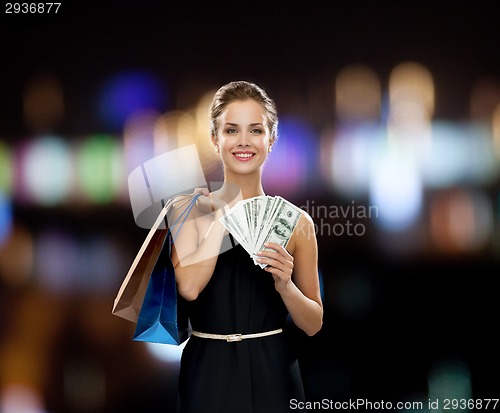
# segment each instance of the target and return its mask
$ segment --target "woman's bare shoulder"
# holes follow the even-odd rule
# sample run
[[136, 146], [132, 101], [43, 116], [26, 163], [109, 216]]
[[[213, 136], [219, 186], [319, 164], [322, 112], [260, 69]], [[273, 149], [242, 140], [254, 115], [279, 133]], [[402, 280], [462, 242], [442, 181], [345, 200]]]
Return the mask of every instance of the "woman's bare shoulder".
[[297, 247], [303, 246], [303, 245], [311, 242], [316, 243], [316, 237], [314, 223], [310, 215], [305, 211], [303, 211], [298, 221], [291, 238], [287, 249], [293, 254]]
[[299, 233], [299, 234], [306, 235], [310, 235], [309, 233], [310, 231], [314, 231], [314, 222], [312, 218], [308, 212], [302, 209], [302, 213], [300, 218], [297, 224], [297, 229]]

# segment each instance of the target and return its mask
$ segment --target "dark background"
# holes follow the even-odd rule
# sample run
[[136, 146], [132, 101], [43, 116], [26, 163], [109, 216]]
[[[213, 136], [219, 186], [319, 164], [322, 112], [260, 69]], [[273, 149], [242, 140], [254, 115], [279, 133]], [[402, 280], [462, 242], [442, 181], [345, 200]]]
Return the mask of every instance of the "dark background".
[[[175, 106], [188, 103], [174, 101], [190, 85], [217, 84], [238, 78], [251, 78], [278, 92], [284, 83], [291, 94], [305, 93], [312, 79], [325, 77], [352, 63], [364, 63], [373, 68], [385, 82], [393, 67], [400, 62], [410, 60], [420, 62], [433, 73], [437, 89], [436, 118], [464, 119], [468, 114], [467, 101], [471, 86], [480, 78], [497, 76], [499, 70], [497, 12], [485, 2], [478, 5], [466, 1], [442, 2], [356, 2], [250, 3], [239, 6], [230, 2], [192, 2], [154, 1], [143, 3], [132, 1], [63, 3], [57, 15], [2, 15], [2, 95], [2, 122], [11, 134], [22, 133], [19, 102], [23, 82], [33, 73], [47, 71], [56, 72], [67, 88], [68, 104], [82, 108], [91, 101], [92, 87], [98, 87], [105, 77], [123, 68], [146, 68], [164, 77], [174, 96], [170, 105]], [[92, 130], [102, 127], [95, 119], [87, 118], [85, 125], [69, 116], [64, 129], [81, 132], [83, 126]]]
[[[479, 79], [500, 80], [499, 11], [487, 2], [365, 1], [343, 2], [207, 2], [171, 1], [75, 2], [63, 1], [58, 14], [44, 15], [0, 14], [0, 140], [12, 146], [33, 133], [23, 121], [22, 101], [25, 84], [34, 74], [51, 73], [64, 85], [65, 116], [53, 131], [64, 137], [99, 132], [120, 134], [120, 130], [107, 125], [95, 110], [97, 92], [108, 77], [124, 69], [145, 69], [162, 79], [168, 91], [162, 110], [185, 109], [196, 103], [201, 92], [235, 79], [250, 79], [262, 85], [276, 101], [281, 114], [300, 116], [318, 130], [333, 120], [307, 104], [315, 90], [327, 101], [334, 100], [329, 91], [337, 73], [348, 64], [361, 63], [373, 68], [385, 89], [392, 69], [403, 61], [416, 61], [428, 68], [434, 79], [436, 100], [434, 118], [459, 123], [470, 119], [470, 91]], [[487, 188], [495, 201], [495, 230], [491, 242], [478, 251], [455, 254], [438, 253], [429, 246], [402, 255], [379, 246], [386, 235], [371, 227], [363, 238], [318, 236], [325, 308], [324, 328], [311, 339], [290, 327], [291, 342], [299, 355], [309, 400], [328, 399], [342, 401], [358, 397], [374, 401], [426, 400], [432, 397], [499, 398], [498, 283], [498, 179]], [[141, 343], [131, 342], [132, 325], [108, 314], [122, 275], [118, 274], [111, 288], [102, 293], [89, 287], [77, 293], [52, 295], [39, 288], [35, 279], [11, 284], [2, 265], [0, 336], [4, 390], [16, 382], [34, 391], [46, 412], [106, 412], [151, 411], [155, 405], [173, 412], [177, 364], [154, 361]], [[35, 235], [46, 227], [63, 228], [80, 240], [91, 239], [94, 232], [103, 230], [125, 250], [117, 267], [126, 268], [146, 233], [134, 226], [128, 205], [90, 205], [75, 208], [63, 205], [44, 207], [19, 202], [12, 196], [13, 220]], [[334, 188], [312, 191], [306, 187], [293, 198], [299, 205], [309, 199], [327, 205], [342, 201]], [[431, 378], [440, 377], [449, 393], [432, 393]], [[17, 377], [10, 364], [22, 360]], [[13, 355], [11, 343], [21, 343], [19, 353]]]

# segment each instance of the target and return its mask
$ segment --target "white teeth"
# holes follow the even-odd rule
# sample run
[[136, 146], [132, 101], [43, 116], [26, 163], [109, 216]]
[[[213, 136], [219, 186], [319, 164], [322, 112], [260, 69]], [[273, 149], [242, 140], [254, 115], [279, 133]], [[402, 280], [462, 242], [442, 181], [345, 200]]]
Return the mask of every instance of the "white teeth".
[[247, 154], [239, 153], [234, 155], [237, 157], [242, 158], [249, 158], [253, 156], [253, 154]]

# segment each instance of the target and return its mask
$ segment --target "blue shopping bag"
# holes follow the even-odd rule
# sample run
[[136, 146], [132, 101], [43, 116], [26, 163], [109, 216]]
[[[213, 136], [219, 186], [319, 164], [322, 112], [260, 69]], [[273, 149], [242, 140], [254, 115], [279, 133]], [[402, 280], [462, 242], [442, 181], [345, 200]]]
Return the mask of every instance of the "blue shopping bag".
[[174, 269], [171, 259], [171, 248], [176, 237], [200, 194], [192, 198], [177, 220], [173, 225], [174, 228], [177, 223], [181, 221], [174, 235], [169, 229], [162, 248], [150, 277], [134, 333], [133, 340], [138, 341], [178, 345], [183, 343], [188, 337], [188, 318], [184, 301], [178, 294]]

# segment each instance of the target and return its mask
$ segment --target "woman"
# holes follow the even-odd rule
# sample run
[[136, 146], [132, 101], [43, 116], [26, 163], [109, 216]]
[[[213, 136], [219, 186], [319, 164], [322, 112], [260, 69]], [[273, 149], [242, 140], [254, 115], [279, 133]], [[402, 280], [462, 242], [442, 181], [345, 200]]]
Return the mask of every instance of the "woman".
[[[186, 300], [193, 332], [183, 352], [179, 379], [178, 412], [274, 412], [289, 412], [291, 399], [305, 400], [298, 362], [289, 350], [284, 335], [280, 332], [289, 314], [298, 327], [311, 336], [317, 333], [322, 325], [323, 310], [320, 295], [317, 264], [317, 244], [312, 220], [304, 211], [286, 247], [272, 243], [259, 253], [258, 262], [268, 266], [255, 265], [252, 258], [226, 231], [220, 220], [225, 211], [239, 200], [265, 195], [261, 179], [264, 164], [277, 138], [278, 117], [275, 105], [263, 89], [250, 82], [240, 81], [226, 84], [215, 93], [210, 111], [212, 143], [223, 164], [224, 182], [220, 189], [210, 193], [205, 188], [198, 191], [203, 193], [175, 241], [172, 254], [179, 294]], [[223, 248], [230, 243], [231, 248]]]

